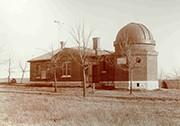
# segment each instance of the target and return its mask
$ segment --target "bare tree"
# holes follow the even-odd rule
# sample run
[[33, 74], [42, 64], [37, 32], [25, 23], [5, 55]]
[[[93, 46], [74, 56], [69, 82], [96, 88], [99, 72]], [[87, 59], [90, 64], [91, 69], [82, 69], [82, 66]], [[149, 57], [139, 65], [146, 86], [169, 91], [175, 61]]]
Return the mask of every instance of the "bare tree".
[[8, 70], [8, 75], [7, 80], [8, 78], [8, 84], [12, 83], [11, 82], [11, 74], [15, 72], [14, 69], [14, 67], [12, 65], [12, 58], [10, 58], [7, 60], [5, 61], [8, 62], [8, 68], [7, 72]]
[[176, 78], [180, 77], [180, 69], [175, 68], [174, 67], [172, 76], [174, 76]]
[[54, 92], [57, 92], [57, 80], [56, 71], [57, 65], [56, 61], [57, 61], [55, 57], [55, 52], [53, 46], [51, 49], [51, 55], [50, 66], [50, 70], [53, 75], [54, 87]]
[[[7, 83], [10, 84], [11, 74], [12, 71], [10, 70], [12, 69], [11, 66], [11, 59], [9, 56], [9, 59], [3, 59], [5, 60], [0, 59], [0, 65], [5, 64], [9, 63], [8, 64], [8, 68], [7, 70], [8, 72]], [[4, 51], [4, 46], [6, 45], [3, 44], [1, 45], [0, 46], [0, 53], [1, 55]]]
[[173, 76], [176, 82], [177, 88], [178, 89], [179, 89], [179, 85], [180, 77], [180, 69], [174, 68], [173, 71]]
[[63, 49], [65, 45], [65, 41], [63, 44], [63, 48], [62, 46], [61, 49], [54, 50], [53, 46], [52, 48], [51, 46], [51, 52], [50, 53], [51, 57], [50, 64], [50, 71], [53, 76], [54, 86], [54, 92], [57, 92], [57, 71], [58, 73], [57, 69], [62, 69], [62, 67], [63, 67], [60, 63], [61, 60], [64, 55], [63, 53]]
[[27, 63], [26, 63], [23, 65], [20, 61], [19, 66], [20, 68], [22, 73], [20, 83], [22, 83], [24, 78], [24, 76], [27, 71], [26, 68], [27, 70]]
[[124, 41], [118, 42], [118, 46], [120, 50], [120, 57], [125, 58], [126, 62], [125, 64], [121, 65], [121, 67], [125, 70], [127, 70], [129, 74], [130, 86], [130, 94], [132, 94], [132, 86], [133, 76], [133, 72], [134, 68], [136, 68], [138, 63], [142, 62], [141, 61], [141, 59], [140, 58], [133, 55], [133, 42], [129, 40], [129, 39], [126, 35], [123, 40]]
[[[8, 62], [8, 67], [7, 71], [8, 71], [7, 83], [10, 84], [11, 80], [11, 74], [15, 71], [11, 70], [13, 69], [11, 63], [12, 65], [12, 60], [9, 56], [9, 59], [0, 59], [0, 65], [7, 64]], [[4, 51], [4, 48], [5, 44], [1, 44], [0, 47], [0, 53], [1, 55]], [[1, 56], [1, 58], [2, 58], [2, 57]]]
[[[50, 56], [50, 61], [48, 66], [47, 67], [49, 73], [50, 71], [50, 79], [52, 79], [53, 80], [54, 92], [57, 92], [57, 68], [62, 67], [60, 66], [59, 65], [57, 61], [59, 61], [62, 56], [60, 55], [58, 55], [58, 54], [60, 50], [60, 49], [55, 50], [52, 44], [49, 50], [43, 49], [38, 48], [38, 50], [42, 50], [44, 52], [48, 53]], [[64, 45], [62, 46], [65, 46], [65, 42]], [[52, 51], [49, 51], [50, 50]]]
[[82, 79], [83, 87], [83, 97], [87, 96], [86, 95], [86, 80], [87, 78], [86, 71], [88, 68], [87, 59], [88, 61], [88, 53], [87, 48], [88, 50], [88, 44], [90, 41], [91, 35], [92, 37], [92, 33], [91, 31], [89, 32], [86, 31], [84, 23], [81, 26], [81, 24], [76, 27], [72, 29], [72, 34], [71, 32], [72, 37], [75, 42], [76, 43], [79, 57], [79, 59], [78, 63], [81, 65], [82, 69], [83, 81]]

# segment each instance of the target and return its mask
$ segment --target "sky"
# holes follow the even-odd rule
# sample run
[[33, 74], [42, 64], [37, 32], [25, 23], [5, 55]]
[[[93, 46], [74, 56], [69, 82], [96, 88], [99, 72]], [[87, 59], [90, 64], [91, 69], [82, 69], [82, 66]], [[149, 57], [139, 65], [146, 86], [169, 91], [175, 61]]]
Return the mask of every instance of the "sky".
[[[59, 41], [66, 41], [66, 46], [72, 46], [75, 44], [71, 41], [70, 32], [72, 27], [82, 22], [90, 29], [93, 31], [93, 36], [101, 37], [100, 45], [102, 49], [114, 50], [113, 43], [118, 31], [127, 24], [133, 22], [144, 24], [151, 32], [156, 42], [156, 49], [158, 52], [158, 69], [159, 73], [163, 72], [168, 74], [174, 72], [174, 69], [180, 70], [180, 44], [179, 40], [180, 32], [180, 0], [105, 0], [36, 0], [0, 0], [0, 72], [0, 78], [7, 77], [8, 73], [8, 60], [10, 57], [11, 61], [12, 77], [21, 77], [21, 72], [19, 67], [19, 63], [24, 64], [27, 60], [45, 53], [53, 48], [60, 48]], [[27, 72], [25, 77], [29, 77], [29, 73]], [[60, 23], [54, 23], [54, 20], [58, 21]]]

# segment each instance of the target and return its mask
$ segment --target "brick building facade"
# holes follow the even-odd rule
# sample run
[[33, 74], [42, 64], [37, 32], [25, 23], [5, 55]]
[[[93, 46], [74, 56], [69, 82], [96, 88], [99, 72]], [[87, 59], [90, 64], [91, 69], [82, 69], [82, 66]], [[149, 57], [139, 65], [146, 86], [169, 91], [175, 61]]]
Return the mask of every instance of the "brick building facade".
[[[125, 70], [121, 68], [122, 64], [120, 66], [116, 60], [123, 58], [121, 54], [122, 50], [119, 48], [119, 44], [126, 42], [130, 42], [131, 46], [131, 55], [135, 61], [137, 57], [141, 59], [141, 62], [136, 65], [138, 65], [132, 72], [133, 88], [142, 89], [155, 89], [159, 88], [157, 77], [157, 53], [155, 49], [155, 42], [150, 31], [142, 24], [134, 23], [130, 23], [123, 27], [118, 33], [114, 42], [115, 52], [108, 51], [99, 49], [99, 39], [94, 37], [93, 41], [93, 45], [94, 44], [92, 49], [87, 49], [88, 58], [87, 62], [88, 68], [86, 72], [87, 76], [87, 82], [91, 83], [95, 82], [104, 85], [110, 85], [116, 88], [129, 88], [129, 74], [128, 69]], [[30, 64], [30, 81], [53, 81], [53, 75], [51, 71], [52, 59], [54, 57], [60, 57], [56, 59], [60, 60], [56, 62], [56, 70], [57, 80], [61, 82], [82, 82], [82, 70], [81, 66], [78, 62], [78, 50], [75, 48], [62, 48], [57, 50], [53, 53], [48, 53], [44, 55], [29, 60]], [[68, 52], [73, 52], [73, 58], [70, 56], [68, 56]]]

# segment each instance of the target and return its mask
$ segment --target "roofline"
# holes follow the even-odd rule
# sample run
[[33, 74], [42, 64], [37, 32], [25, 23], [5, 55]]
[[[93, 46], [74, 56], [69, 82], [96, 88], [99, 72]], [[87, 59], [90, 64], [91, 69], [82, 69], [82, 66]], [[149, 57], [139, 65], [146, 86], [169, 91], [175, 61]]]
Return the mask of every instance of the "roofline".
[[[152, 45], [156, 46], [155, 40], [149, 40], [153, 43], [140, 42], [133, 42], [130, 44], [134, 45], [136, 44], [147, 45]], [[115, 45], [119, 42], [115, 40], [113, 43], [115, 44], [113, 45]]]
[[39, 60], [29, 60], [26, 62], [32, 63], [30, 62], [34, 62], [45, 61], [50, 61], [50, 59], [41, 59]]
[[[32, 63], [31, 62], [47, 61], [50, 61], [52, 59], [48, 58], [46, 59], [31, 59], [26, 62]], [[108, 53], [108, 55], [114, 53], [112, 52], [114, 51], [104, 50], [101, 49], [97, 51], [103, 51], [107, 53]], [[63, 49], [72, 49], [77, 51], [78, 49], [75, 47], [69, 47], [67, 48], [67, 47]], [[94, 50], [95, 52], [95, 50], [91, 48], [87, 48], [87, 50]], [[99, 56], [103, 55], [107, 55], [107, 54], [99, 54]], [[55, 53], [54, 57], [56, 55]], [[90, 54], [89, 56], [91, 56]], [[58, 52], [59, 52], [59, 51], [58, 50]], [[39, 57], [40, 57], [40, 56], [39, 55]]]

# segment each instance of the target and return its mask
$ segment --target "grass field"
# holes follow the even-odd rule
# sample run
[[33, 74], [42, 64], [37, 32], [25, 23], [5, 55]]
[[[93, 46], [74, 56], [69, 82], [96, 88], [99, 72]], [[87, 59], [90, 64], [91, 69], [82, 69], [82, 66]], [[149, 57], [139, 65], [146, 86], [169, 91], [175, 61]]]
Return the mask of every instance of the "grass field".
[[[81, 93], [82, 89], [76, 88], [68, 88], [70, 89], [64, 88], [66, 89], [59, 89], [59, 93], [57, 94], [52, 93], [48, 94], [44, 94], [42, 93], [38, 94], [24, 93], [0, 92], [0, 125], [3, 126], [54, 126], [107, 126], [180, 126], [180, 100], [178, 100], [180, 97], [180, 91], [176, 90], [145, 91], [138, 91], [134, 92], [134, 96], [129, 96], [132, 97], [139, 97], [142, 99], [123, 99], [120, 97], [128, 97], [128, 92], [126, 91], [115, 90], [111, 91], [98, 90], [95, 94], [91, 94], [90, 88], [88, 97], [83, 98]], [[11, 89], [22, 90], [20, 91], [26, 90], [51, 91], [54, 89], [50, 88], [20, 88], [16, 87], [11, 88], [5, 87], [0, 87], [0, 88], [6, 90]], [[153, 100], [153, 98], [160, 97], [164, 99], [157, 99]], [[151, 97], [152, 99], [145, 99]]]

